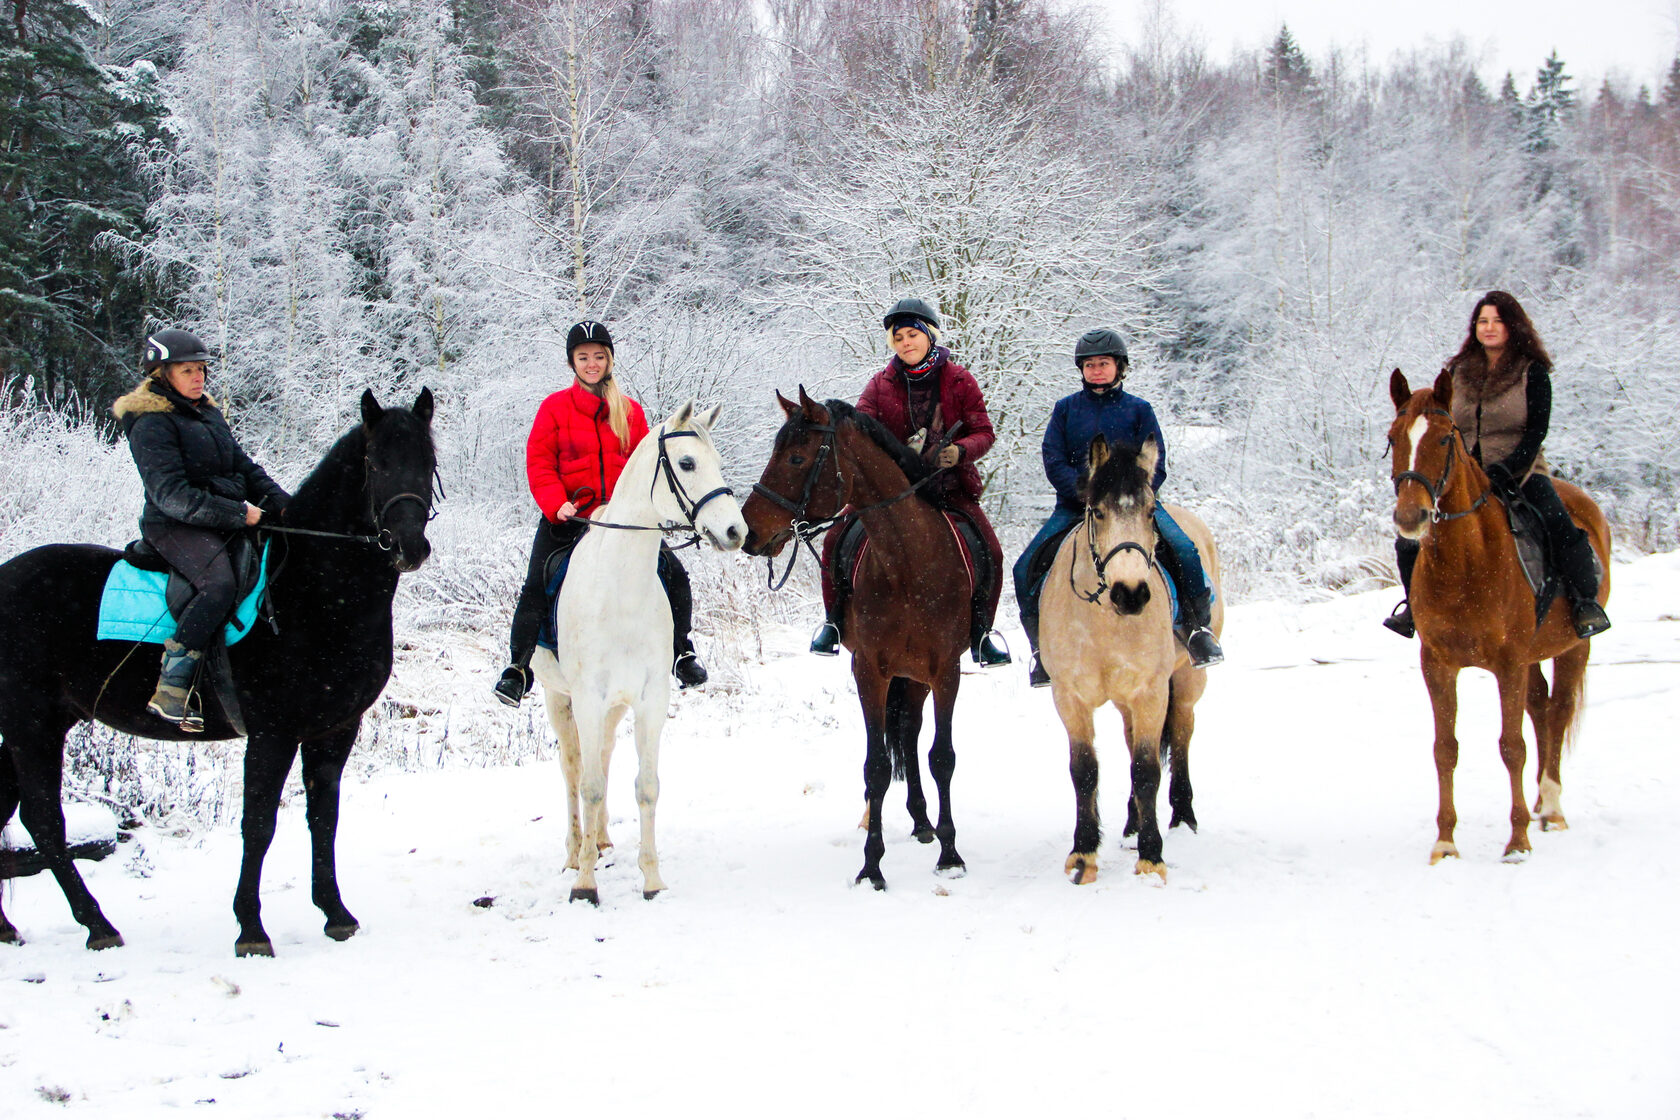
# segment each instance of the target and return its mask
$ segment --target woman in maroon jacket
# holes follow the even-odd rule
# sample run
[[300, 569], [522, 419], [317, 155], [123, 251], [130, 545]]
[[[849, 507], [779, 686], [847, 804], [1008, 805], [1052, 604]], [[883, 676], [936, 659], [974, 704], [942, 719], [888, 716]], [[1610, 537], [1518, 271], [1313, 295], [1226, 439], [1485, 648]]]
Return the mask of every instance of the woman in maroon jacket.
[[[993, 446], [995, 435], [978, 381], [938, 343], [941, 331], [938, 313], [923, 299], [908, 297], [897, 301], [882, 319], [895, 357], [869, 381], [858, 401], [857, 410], [878, 419], [895, 437], [934, 456], [944, 472], [921, 491], [937, 504], [961, 514], [976, 528], [990, 555], [987, 574], [974, 598], [977, 661], [985, 667], [1009, 664], [1012, 658], [992, 628], [1001, 587], [1002, 548], [979, 503], [983, 485], [975, 462]], [[831, 656], [837, 653], [836, 597], [831, 577], [833, 553], [848, 522], [843, 522], [828, 533], [823, 549], [822, 582], [827, 618], [810, 643], [812, 652]]]
[[[572, 326], [567, 339], [567, 360], [575, 374], [572, 386], [548, 396], [541, 405], [527, 441], [527, 481], [541, 513], [524, 582], [513, 617], [510, 639], [510, 663], [494, 687], [498, 699], [516, 707], [532, 684], [529, 665], [549, 603], [545, 579], [551, 557], [572, 547], [588, 526], [576, 516], [589, 514], [607, 503], [631, 453], [650, 430], [641, 406], [621, 392], [612, 373], [614, 344], [604, 323], [585, 321]], [[672, 607], [675, 654], [673, 670], [683, 689], [706, 682], [708, 672], [692, 650], [692, 595], [687, 573], [673, 553], [662, 547], [658, 571]]]

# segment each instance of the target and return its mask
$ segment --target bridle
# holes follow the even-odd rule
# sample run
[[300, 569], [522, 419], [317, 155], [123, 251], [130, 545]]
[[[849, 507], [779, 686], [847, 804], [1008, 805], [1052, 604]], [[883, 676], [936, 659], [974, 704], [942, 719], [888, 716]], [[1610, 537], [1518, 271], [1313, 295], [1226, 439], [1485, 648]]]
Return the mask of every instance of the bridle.
[[1074, 581], [1074, 564], [1069, 565], [1069, 587], [1074, 595], [1087, 603], [1098, 604], [1112, 589], [1105, 576], [1106, 565], [1122, 552], [1135, 551], [1142, 556], [1149, 570], [1159, 571], [1158, 565], [1151, 550], [1134, 540], [1126, 540], [1114, 545], [1105, 555], [1099, 555], [1095, 535], [1094, 506], [1088, 506], [1084, 518], [1083, 528], [1087, 537], [1089, 554], [1097, 577], [1098, 585], [1094, 592], [1081, 591]]
[[1415, 470], [1405, 470], [1393, 475], [1392, 480], [1397, 497], [1402, 483], [1412, 481], [1422, 485], [1431, 498], [1430, 519], [1433, 524], [1453, 520], [1473, 514], [1486, 503], [1492, 491], [1487, 489], [1465, 510], [1454, 513], [1444, 513], [1440, 507], [1441, 496], [1450, 478], [1462, 441], [1461, 434], [1452, 422], [1450, 413], [1444, 409], [1433, 408], [1426, 411], [1425, 415], [1445, 417], [1449, 423], [1449, 433], [1441, 439], [1441, 444], [1447, 448], [1446, 460], [1440, 478], [1435, 481]]
[[[436, 519], [438, 512], [433, 495], [404, 491], [390, 497], [375, 512], [372, 488], [368, 486], [368, 513], [375, 530], [374, 534], [353, 534], [265, 524], [260, 522], [254, 527], [260, 532], [339, 540], [375, 546], [386, 552], [394, 551], [397, 547], [394, 535], [385, 524], [385, 519], [392, 507], [403, 501], [418, 501], [425, 510], [427, 523]], [[434, 465], [432, 473], [437, 499], [446, 499], [439, 469]], [[370, 457], [363, 456], [369, 484], [374, 472]]]
[[[830, 516], [816, 521], [807, 520], [808, 508], [824, 464], [832, 458], [837, 494], [845, 492], [844, 476], [841, 472], [836, 440], [838, 426], [831, 424], [807, 424], [805, 430], [824, 434], [815, 460], [806, 476], [800, 498], [796, 502], [768, 488], [761, 482], [753, 484], [754, 493], [792, 514], [790, 526], [772, 539], [772, 543], [790, 533], [796, 541], [780, 580], [775, 579], [772, 557], [766, 556], [767, 586], [772, 591], [780, 590], [787, 583], [802, 544], [811, 554], [814, 562], [821, 564], [812, 541], [844, 519], [890, 506], [913, 495], [948, 468], [938, 467], [897, 494], [864, 507], [843, 506]], [[932, 451], [936, 454], [952, 441], [961, 425], [953, 425]]]
[[[689, 539], [671, 548], [684, 548], [699, 545], [700, 536], [696, 526], [699, 513], [709, 502], [720, 497], [734, 495], [733, 489], [727, 485], [717, 487], [695, 500], [691, 499], [679, 476], [673, 467], [666, 444], [667, 440], [682, 437], [701, 438], [698, 431], [690, 429], [660, 432], [655, 472], [649, 488], [650, 501], [660, 476], [664, 477], [688, 524], [684, 526], [669, 522], [651, 526], [608, 522], [575, 514], [569, 520], [579, 522], [593, 528], [633, 531], [649, 531], [662, 532], [688, 530]], [[583, 487], [574, 496], [574, 500], [586, 493], [593, 497], [593, 490]]]

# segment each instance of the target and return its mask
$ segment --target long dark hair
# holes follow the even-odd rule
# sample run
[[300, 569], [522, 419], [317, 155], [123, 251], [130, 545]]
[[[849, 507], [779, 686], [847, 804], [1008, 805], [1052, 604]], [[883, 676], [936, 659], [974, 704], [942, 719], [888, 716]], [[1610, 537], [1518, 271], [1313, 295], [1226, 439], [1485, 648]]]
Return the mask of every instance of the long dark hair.
[[[1477, 388], [1492, 388], [1507, 381], [1514, 382], [1535, 360], [1550, 368], [1551, 360], [1529, 317], [1515, 297], [1504, 291], [1492, 290], [1478, 300], [1470, 316], [1466, 339], [1448, 367], [1465, 377]], [[1508, 333], [1508, 340], [1495, 370], [1487, 369], [1485, 350], [1476, 335], [1476, 321], [1483, 307], [1490, 305], [1496, 309]]]

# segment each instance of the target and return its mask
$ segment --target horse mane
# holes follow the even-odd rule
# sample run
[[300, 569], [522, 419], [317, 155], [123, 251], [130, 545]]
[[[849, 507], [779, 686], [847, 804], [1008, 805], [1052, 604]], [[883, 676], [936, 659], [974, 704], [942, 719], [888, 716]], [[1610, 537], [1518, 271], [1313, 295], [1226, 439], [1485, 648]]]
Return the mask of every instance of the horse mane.
[[1082, 478], [1081, 491], [1088, 505], [1109, 502], [1122, 506], [1133, 504], [1153, 506], [1155, 498], [1149, 473], [1145, 472], [1139, 462], [1141, 448], [1126, 444], [1110, 445], [1110, 455], [1097, 469], [1093, 476], [1087, 469]]
[[911, 483], [921, 482], [932, 473], [932, 469], [922, 457], [899, 440], [876, 418], [857, 410], [852, 404], [839, 400], [829, 400], [824, 403], [835, 423], [849, 422], [858, 428], [890, 457]]
[[[366, 457], [369, 449], [367, 428], [358, 421], [338, 439], [299, 485], [293, 495], [289, 516], [312, 509], [318, 502], [327, 501], [341, 478], [358, 468], [360, 461]], [[408, 409], [393, 408], [385, 410], [379, 425], [412, 426], [424, 436], [427, 447], [435, 459], [435, 445], [427, 424]]]

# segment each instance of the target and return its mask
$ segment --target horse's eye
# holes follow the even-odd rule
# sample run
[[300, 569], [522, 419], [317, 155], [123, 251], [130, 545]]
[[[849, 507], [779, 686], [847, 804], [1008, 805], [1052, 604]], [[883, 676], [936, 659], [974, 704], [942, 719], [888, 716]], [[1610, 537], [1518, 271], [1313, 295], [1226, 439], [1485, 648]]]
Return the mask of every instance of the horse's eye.
[[685, 471], [693, 471], [696, 466], [696, 462], [691, 456], [685, 456], [679, 459], [678, 466]]
[[1106, 519], [1106, 513], [1100, 510], [1094, 511], [1094, 519], [1098, 521], [1102, 521]]
[[806, 459], [801, 455], [791, 455], [789, 460], [790, 465], [798, 467], [803, 465]]

